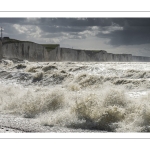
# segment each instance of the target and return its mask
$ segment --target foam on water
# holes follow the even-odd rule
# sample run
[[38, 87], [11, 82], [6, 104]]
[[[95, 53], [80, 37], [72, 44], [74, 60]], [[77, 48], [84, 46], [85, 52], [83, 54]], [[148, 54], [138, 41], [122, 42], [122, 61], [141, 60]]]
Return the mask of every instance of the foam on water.
[[0, 65], [0, 113], [11, 113], [25, 117], [35, 117], [43, 125], [56, 126], [64, 126], [74, 128], [94, 129], [118, 132], [149, 132], [150, 126], [150, 85], [149, 77], [150, 67], [150, 63], [118, 63], [112, 62], [102, 63], [90, 62], [86, 63], [82, 62], [81, 63], [73, 62], [50, 62], [36, 63], [24, 62], [14, 63], [10, 61], [3, 61]]

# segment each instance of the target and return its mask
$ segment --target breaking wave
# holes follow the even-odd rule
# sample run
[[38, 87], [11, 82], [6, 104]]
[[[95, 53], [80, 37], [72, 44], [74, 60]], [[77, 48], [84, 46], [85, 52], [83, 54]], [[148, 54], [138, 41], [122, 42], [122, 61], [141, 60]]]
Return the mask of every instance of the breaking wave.
[[[4, 60], [1, 62], [0, 75], [0, 112], [5, 113], [24, 116], [22, 117], [35, 118], [43, 125], [50, 126], [64, 126], [70, 128], [79, 128], [93, 130], [101, 130], [113, 132], [150, 132], [150, 91], [149, 70], [140, 70], [139, 64], [133, 63], [133, 67], [130, 62], [131, 67], [126, 63], [93, 63], [73, 63], [69, 62], [59, 63], [49, 63], [45, 62], [41, 63], [30, 63], [26, 61], [17, 63], [9, 60]], [[123, 64], [127, 68], [121, 70]], [[137, 69], [134, 68], [136, 64]]]
[[47, 88], [35, 87], [34, 90], [30, 87], [31, 88], [25, 88], [21, 86], [9, 85], [3, 85], [0, 89], [0, 109], [1, 113], [9, 113], [19, 115], [30, 118], [36, 118], [42, 125], [55, 126], [64, 126], [72, 128], [92, 129], [109, 131], [114, 132], [148, 132], [150, 124], [150, 93], [138, 99], [134, 100], [129, 97], [124, 89], [120, 89], [118, 90], [114, 87], [110, 88], [106, 87], [99, 89], [91, 91], [87, 90], [81, 91], [71, 91], [67, 89], [59, 88], [49, 89]]

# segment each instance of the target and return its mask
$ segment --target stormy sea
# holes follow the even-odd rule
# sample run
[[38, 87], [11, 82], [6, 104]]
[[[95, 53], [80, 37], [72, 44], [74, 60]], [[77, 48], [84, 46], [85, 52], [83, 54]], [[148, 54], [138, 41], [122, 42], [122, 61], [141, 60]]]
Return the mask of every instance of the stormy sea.
[[[34, 62], [2, 59], [0, 63], [0, 112], [1, 116], [12, 116], [16, 118], [32, 120], [42, 127], [55, 128], [55, 129], [62, 128], [72, 129], [77, 132], [80, 128], [82, 131], [111, 132], [150, 132], [150, 62]], [[9, 121], [3, 125], [4, 120], [0, 119], [1, 126], [5, 126], [6, 127]], [[18, 124], [16, 122], [15, 128]]]

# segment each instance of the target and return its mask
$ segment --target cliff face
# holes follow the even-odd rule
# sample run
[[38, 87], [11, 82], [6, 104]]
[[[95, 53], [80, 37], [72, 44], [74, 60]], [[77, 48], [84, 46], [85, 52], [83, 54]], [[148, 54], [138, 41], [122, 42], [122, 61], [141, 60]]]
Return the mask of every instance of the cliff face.
[[44, 57], [44, 47], [38, 44], [27, 42], [22, 42], [24, 43], [15, 42], [17, 43], [12, 43], [4, 44], [2, 50], [3, 48], [3, 56], [7, 58], [11, 58], [26, 59], [30, 61], [43, 61]]
[[70, 49], [66, 48], [62, 48], [58, 49], [60, 50], [60, 60], [63, 61], [102, 61], [123, 62], [130, 62], [135, 61], [148, 62], [150, 61], [150, 57], [137, 56], [133, 56], [130, 54], [117, 54], [107, 53], [107, 52], [103, 50], [97, 51], [81, 50]]
[[1, 60], [3, 56], [2, 53], [2, 42], [0, 40], [0, 60]]
[[11, 59], [15, 58], [20, 59], [25, 59], [31, 61], [42, 61], [55, 60], [55, 55], [56, 55], [54, 51], [58, 49], [60, 47], [58, 47], [52, 51], [50, 52], [43, 46], [42, 45], [30, 42], [14, 42], [12, 43], [5, 43], [2, 48], [3, 50], [3, 57]]
[[[150, 57], [134, 56], [133, 56], [130, 54], [115, 54], [107, 53], [107, 52], [103, 50], [97, 51], [82, 50], [66, 48], [60, 48], [58, 45], [56, 48], [52, 49], [48, 49], [42, 45], [30, 42], [15, 42], [11, 43], [4, 43], [3, 47], [2, 45], [3, 57], [12, 59], [15, 58], [23, 60], [24, 59], [31, 61], [113, 61], [117, 62], [138, 61], [150, 61]], [[0, 50], [0, 58], [2, 57], [2, 53]]]

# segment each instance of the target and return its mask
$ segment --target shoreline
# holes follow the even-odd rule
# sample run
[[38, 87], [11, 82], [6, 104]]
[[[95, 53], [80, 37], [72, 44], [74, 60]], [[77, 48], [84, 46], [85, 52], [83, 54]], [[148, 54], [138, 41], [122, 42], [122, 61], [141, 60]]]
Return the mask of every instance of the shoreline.
[[51, 126], [53, 127], [48, 126], [44, 126], [39, 123], [36, 120], [36, 118], [24, 118], [19, 116], [7, 114], [0, 114], [0, 133], [71, 133], [88, 133], [86, 132], [94, 133], [92, 132], [101, 133], [101, 132], [103, 133], [107, 131], [94, 130], [80, 129], [70, 128], [58, 126]]

